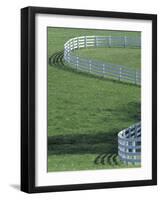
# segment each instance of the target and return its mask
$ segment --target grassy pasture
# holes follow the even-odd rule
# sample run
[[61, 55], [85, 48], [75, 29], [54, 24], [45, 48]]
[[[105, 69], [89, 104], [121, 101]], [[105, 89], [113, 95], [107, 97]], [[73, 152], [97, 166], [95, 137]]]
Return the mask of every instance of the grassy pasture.
[[[76, 51], [75, 52], [76, 55], [86, 58], [90, 58], [96, 60], [107, 63], [117, 64], [125, 66], [129, 68], [136, 69], [140, 69], [141, 63], [141, 49], [131, 48], [132, 49], [128, 48], [90, 48], [90, 51], [88, 48], [86, 49], [83, 48]], [[117, 55], [117, 59], [116, 57]]]
[[[57, 62], [48, 64], [48, 171], [66, 171], [79, 170], [102, 169], [112, 168], [133, 167], [135, 166], [126, 166], [119, 161], [117, 155], [117, 133], [121, 130], [139, 121], [140, 119], [140, 87], [132, 85], [109, 80], [82, 73], [79, 73], [69, 68], [61, 62]], [[140, 35], [136, 32], [119, 32], [99, 30], [69, 29], [61, 28], [48, 28], [48, 58], [57, 54], [58, 52], [63, 51], [63, 46], [66, 41], [73, 37], [87, 35]], [[140, 67], [140, 54], [136, 48], [136, 52], [128, 52], [131, 59], [122, 59], [122, 56], [116, 56], [117, 52], [111, 52], [111, 56], [107, 59], [105, 54], [101, 56], [99, 51], [95, 49], [91, 50], [84, 49], [77, 52], [84, 56], [88, 56], [97, 60], [110, 60], [111, 63], [122, 64], [132, 67]], [[116, 51], [123, 53], [119, 49]], [[135, 55], [137, 56], [131, 56], [131, 54]]]

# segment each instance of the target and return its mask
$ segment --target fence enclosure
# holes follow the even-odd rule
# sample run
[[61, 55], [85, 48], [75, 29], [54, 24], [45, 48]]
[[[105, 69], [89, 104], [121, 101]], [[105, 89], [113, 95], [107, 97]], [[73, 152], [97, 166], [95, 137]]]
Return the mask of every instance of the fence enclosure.
[[110, 48], [111, 47], [132, 48], [140, 48], [141, 44], [141, 40], [140, 37], [126, 37], [128, 36], [123, 37], [103, 36], [83, 36], [81, 37], [71, 38], [71, 39], [67, 41], [64, 45], [64, 59], [68, 64], [69, 62], [70, 66], [80, 71], [82, 71], [96, 75], [110, 78], [115, 79], [120, 81], [124, 81], [135, 84], [140, 85], [141, 83], [141, 75], [140, 70], [130, 69], [124, 66], [119, 65], [110, 63], [105, 63], [91, 59], [84, 58], [76, 55], [74, 52], [75, 50], [83, 48], [98, 47], [106, 47]]
[[130, 127], [119, 132], [118, 135], [118, 153], [119, 157], [124, 163], [129, 164], [129, 163], [136, 164], [140, 164], [141, 162], [141, 125], [142, 124], [138, 123], [134, 125], [133, 125]]

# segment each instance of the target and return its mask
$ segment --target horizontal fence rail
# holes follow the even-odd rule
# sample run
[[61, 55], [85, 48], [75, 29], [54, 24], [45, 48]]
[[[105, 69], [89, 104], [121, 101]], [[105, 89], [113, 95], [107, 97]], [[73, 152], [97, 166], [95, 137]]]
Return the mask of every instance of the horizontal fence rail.
[[64, 45], [64, 60], [72, 67], [77, 70], [105, 77], [111, 78], [117, 80], [131, 83], [139, 85], [141, 84], [141, 75], [140, 70], [130, 69], [124, 66], [114, 64], [110, 63], [105, 63], [91, 59], [84, 58], [76, 55], [73, 53], [74, 51], [82, 48], [99, 47], [108, 47], [135, 48], [140, 48], [141, 46], [141, 41], [140, 37], [126, 37], [128, 36], [123, 37], [103, 36], [84, 36], [80, 37], [72, 38], [71, 39], [67, 41]]
[[[114, 47], [127, 48], [141, 48], [141, 37], [132, 37], [126, 36], [122, 37], [110, 36], [83, 36], [81, 37], [77, 37], [69, 39], [64, 45], [64, 60], [73, 68], [80, 71], [100, 76], [106, 77], [117, 80], [134, 84], [141, 85], [141, 74], [140, 70], [130, 69], [124, 66], [119, 65], [110, 63], [105, 63], [91, 59], [84, 58], [79, 56], [74, 53], [74, 51], [83, 48], [98, 47], [106, 47], [110, 48]], [[135, 124], [124, 130], [123, 130], [118, 133], [118, 153], [120, 160], [127, 164], [141, 164], [141, 123], [140, 123]]]
[[141, 125], [142, 124], [138, 123], [118, 133], [118, 153], [119, 157], [124, 163], [129, 164], [129, 163], [136, 164], [140, 164], [141, 162]]

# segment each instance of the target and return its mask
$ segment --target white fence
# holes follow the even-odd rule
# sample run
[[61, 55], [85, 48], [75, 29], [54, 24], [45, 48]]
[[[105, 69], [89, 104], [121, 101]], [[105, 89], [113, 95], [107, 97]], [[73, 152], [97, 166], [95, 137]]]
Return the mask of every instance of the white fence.
[[119, 157], [124, 163], [129, 164], [129, 163], [136, 164], [140, 164], [141, 162], [141, 125], [142, 124], [138, 123], [118, 133], [118, 153]]
[[81, 36], [83, 37], [79, 37], [73, 38], [67, 41], [64, 45], [64, 59], [66, 62], [70, 64], [70, 66], [80, 71], [81, 71], [101, 76], [110, 78], [121, 81], [125, 81], [131, 83], [139, 85], [141, 84], [141, 75], [140, 70], [130, 69], [124, 66], [109, 63], [105, 63], [91, 59], [84, 58], [77, 55], [73, 53], [75, 50], [82, 48], [99, 47], [109, 47], [134, 48], [140, 48], [141, 44], [141, 42], [140, 37], [126, 37], [128, 36], [123, 37], [103, 36]]

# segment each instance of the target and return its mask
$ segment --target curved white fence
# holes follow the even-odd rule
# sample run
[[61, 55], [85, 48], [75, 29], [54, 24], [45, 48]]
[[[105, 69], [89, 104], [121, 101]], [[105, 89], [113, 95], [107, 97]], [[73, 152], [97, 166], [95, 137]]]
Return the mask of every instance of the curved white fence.
[[84, 58], [77, 55], [73, 53], [75, 50], [82, 48], [99, 47], [109, 47], [134, 48], [140, 48], [141, 44], [141, 40], [140, 37], [123, 37], [103, 36], [81, 36], [83, 37], [78, 37], [72, 38], [65, 43], [64, 46], [64, 60], [77, 70], [101, 76], [110, 78], [121, 81], [125, 81], [131, 83], [139, 85], [141, 84], [141, 75], [140, 70], [130, 69], [124, 66], [119, 65], [110, 63], [105, 63], [91, 59]]
[[[73, 68], [85, 72], [101, 76], [106, 77], [125, 82], [133, 83], [134, 84], [141, 85], [141, 75], [140, 70], [130, 69], [124, 66], [109, 63], [105, 63], [91, 59], [84, 58], [76, 55], [74, 51], [81, 48], [100, 47], [105, 47], [112, 48], [110, 47], [133, 48], [141, 48], [141, 37], [130, 37], [124, 36], [126, 37], [100, 36], [83, 36], [81, 37], [77, 37], [69, 39], [64, 45], [64, 60]], [[138, 123], [126, 129], [119, 132], [118, 135], [118, 153], [119, 157], [124, 163], [129, 164], [129, 163], [136, 164], [141, 164], [141, 125], [142, 124]]]
[[141, 162], [141, 125], [142, 124], [138, 123], [126, 129], [119, 132], [118, 135], [118, 154], [120, 158], [123, 162], [127, 164], [129, 163], [136, 164], [140, 164]]

